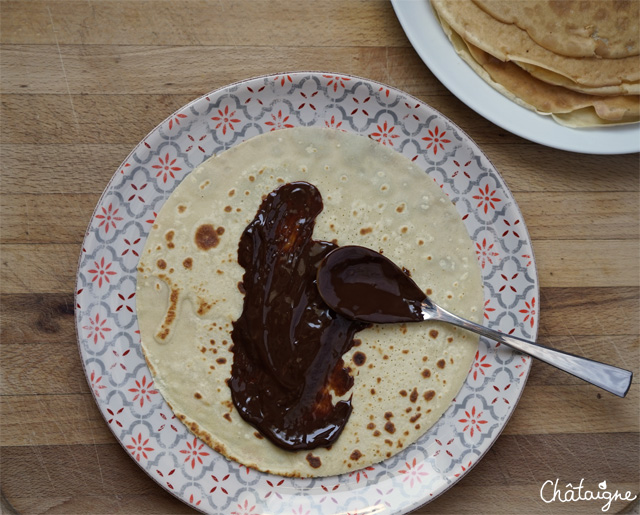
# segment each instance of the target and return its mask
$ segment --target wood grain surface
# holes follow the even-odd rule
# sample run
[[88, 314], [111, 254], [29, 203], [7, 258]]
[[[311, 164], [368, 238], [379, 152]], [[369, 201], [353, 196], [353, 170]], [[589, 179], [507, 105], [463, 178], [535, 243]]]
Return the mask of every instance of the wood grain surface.
[[[639, 155], [602, 156], [577, 154], [547, 148], [519, 138], [486, 121], [455, 98], [435, 78], [413, 50], [387, 1], [201, 0], [42, 0], [0, 1], [1, 166], [0, 239], [1, 276], [0, 415], [2, 512], [23, 514], [196, 513], [157, 485], [121, 448], [96, 407], [81, 366], [74, 326], [73, 298], [77, 262], [84, 233], [98, 199], [117, 167], [138, 142], [170, 113], [204, 93], [245, 78], [269, 73], [314, 69], [359, 75], [397, 87], [428, 103], [453, 120], [477, 142], [504, 177], [523, 212], [533, 243], [541, 283], [539, 342], [640, 372]], [[415, 513], [601, 513], [602, 502], [587, 501], [547, 504], [540, 499], [540, 486], [549, 479], [594, 489], [605, 479], [610, 491], [640, 493], [639, 384], [636, 378], [626, 399], [618, 399], [553, 368], [534, 361], [524, 395], [502, 435], [478, 465], [453, 488]], [[638, 513], [638, 500], [613, 502], [608, 513]]]

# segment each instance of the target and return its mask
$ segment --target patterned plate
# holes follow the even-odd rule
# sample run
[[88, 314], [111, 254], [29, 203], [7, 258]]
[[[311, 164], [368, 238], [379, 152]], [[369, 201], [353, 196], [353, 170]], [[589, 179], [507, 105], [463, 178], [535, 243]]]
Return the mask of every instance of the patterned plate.
[[204, 160], [257, 134], [292, 126], [322, 126], [365, 135], [391, 147], [416, 162], [439, 184], [456, 206], [474, 242], [485, 285], [484, 324], [526, 338], [535, 339], [538, 323], [538, 284], [530, 240], [520, 212], [507, 186], [484, 154], [455, 124], [427, 105], [399, 90], [365, 79], [337, 74], [304, 72], [259, 77], [231, 85], [194, 100], [161, 123], [130, 154], [108, 184], [90, 221], [79, 262], [75, 312], [81, 359], [96, 402], [107, 423], [126, 451], [156, 482], [189, 505], [204, 512], [237, 515], [280, 513], [305, 515], [406, 513], [429, 501], [451, 487], [481, 459], [499, 435], [516, 406], [529, 373], [530, 359], [482, 339], [466, 382], [447, 412], [421, 439], [385, 462], [343, 475], [316, 479], [294, 479], [260, 473], [225, 459], [187, 431], [156, 390], [140, 346], [135, 304], [136, 266], [150, 228], [165, 199], [187, 174]]

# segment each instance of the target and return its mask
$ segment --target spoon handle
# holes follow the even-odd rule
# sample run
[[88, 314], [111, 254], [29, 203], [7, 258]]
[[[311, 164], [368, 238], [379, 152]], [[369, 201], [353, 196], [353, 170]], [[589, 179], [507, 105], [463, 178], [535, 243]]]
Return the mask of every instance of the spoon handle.
[[[463, 328], [504, 344], [512, 348], [536, 358], [546, 363], [586, 381], [620, 397], [624, 397], [629, 390], [633, 374], [629, 371], [603, 363], [557, 350], [529, 341], [499, 332], [467, 320], [447, 311], [440, 307], [432, 304], [431, 306], [425, 306], [424, 310], [429, 318], [444, 321]], [[437, 316], [433, 316], [433, 307], [437, 312]]]

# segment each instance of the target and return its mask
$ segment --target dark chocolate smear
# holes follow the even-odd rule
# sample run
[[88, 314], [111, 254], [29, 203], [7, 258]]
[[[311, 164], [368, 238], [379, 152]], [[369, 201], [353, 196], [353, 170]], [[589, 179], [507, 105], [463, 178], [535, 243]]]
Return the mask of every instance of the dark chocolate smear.
[[243, 311], [232, 330], [234, 359], [229, 384], [234, 405], [243, 418], [279, 447], [292, 451], [329, 446], [339, 437], [352, 411], [351, 400], [332, 401], [332, 393], [344, 396], [354, 384], [341, 356], [352, 347], [354, 334], [369, 324], [350, 320], [331, 310], [320, 297], [316, 283], [317, 268], [326, 254], [338, 246], [333, 243], [311, 239], [316, 219], [324, 207], [320, 193], [313, 185], [301, 181], [283, 185], [266, 196], [255, 217], [242, 234], [238, 252], [238, 262], [245, 270], [242, 283], [245, 294]]

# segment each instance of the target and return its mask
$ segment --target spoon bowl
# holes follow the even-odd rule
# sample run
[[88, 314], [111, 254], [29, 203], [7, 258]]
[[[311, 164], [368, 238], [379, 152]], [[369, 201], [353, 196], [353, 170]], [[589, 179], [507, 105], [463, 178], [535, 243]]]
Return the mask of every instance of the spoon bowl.
[[402, 323], [435, 320], [449, 323], [506, 345], [516, 350], [529, 355], [623, 398], [629, 390], [633, 374], [627, 370], [547, 347], [543, 345], [494, 330], [455, 315], [434, 303], [408, 275], [403, 269], [381, 254], [365, 247], [355, 246], [342, 246], [328, 253], [320, 264], [317, 274], [317, 285], [321, 296], [329, 307], [347, 318], [372, 323]]

